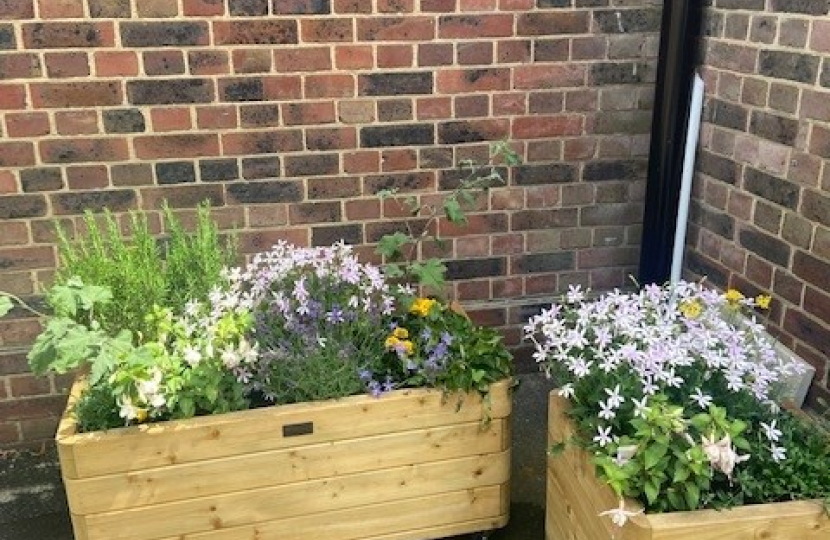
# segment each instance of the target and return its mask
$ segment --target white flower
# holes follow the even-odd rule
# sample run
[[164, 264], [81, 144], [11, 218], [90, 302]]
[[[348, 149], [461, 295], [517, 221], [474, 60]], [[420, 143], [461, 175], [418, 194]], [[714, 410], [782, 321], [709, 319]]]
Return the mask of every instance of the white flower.
[[201, 361], [202, 357], [201, 353], [197, 349], [189, 345], [185, 347], [183, 352], [184, 360], [191, 366], [195, 366]]
[[581, 288], [581, 286], [577, 284], [578, 285], [569, 285], [567, 294], [566, 295], [566, 299], [568, 303], [573, 304], [580, 302], [584, 299], [585, 295]]
[[777, 420], [774, 419], [770, 424], [763, 422], [759, 422], [764, 431], [766, 437], [772, 442], [777, 442], [782, 434], [782, 432], [776, 428], [776, 424]]
[[772, 455], [772, 459], [776, 462], [780, 462], [786, 459], [786, 448], [784, 447], [771, 445], [770, 450]]
[[702, 443], [703, 449], [713, 469], [721, 471], [731, 480], [731, 476], [734, 469], [735, 465], [740, 463], [749, 459], [750, 455], [738, 455], [734, 448], [732, 447], [731, 438], [728, 434], [715, 443], [714, 433], [710, 439], [702, 435]]
[[569, 398], [574, 396], [575, 391], [574, 387], [572, 383], [567, 383], [560, 388], [557, 393], [560, 397]]
[[620, 395], [620, 386], [618, 383], [613, 390], [606, 388], [604, 389], [605, 393], [609, 396], [608, 402], [611, 407], [617, 408], [625, 401], [624, 397]]
[[598, 434], [592, 440], [600, 445], [600, 447], [604, 447], [614, 441], [611, 435], [611, 426], [604, 428], [598, 426], [597, 430]]
[[624, 526], [628, 519], [639, 514], [643, 513], [644, 509], [640, 509], [636, 511], [629, 511], [625, 509], [625, 501], [621, 499], [617, 508], [600, 512], [598, 516], [609, 516], [614, 524], [619, 527]]
[[635, 398], [631, 398], [631, 400], [634, 405], [634, 411], [633, 413], [635, 418], [638, 417], [645, 418], [646, 414], [650, 412], [651, 409], [646, 405], [648, 397], [646, 394], [640, 401]]
[[696, 402], [698, 406], [702, 409], [707, 409], [712, 402], [713, 402], [713, 398], [709, 395], [703, 394], [701, 389], [698, 386], [695, 390], [694, 394], [689, 397]]
[[607, 402], [601, 402], [599, 403], [601, 410], [598, 414], [599, 417], [605, 419], [610, 420], [615, 418], [616, 416], [615, 408], [609, 399]]
[[633, 458], [637, 451], [637, 445], [627, 445], [618, 447], [614, 461], [617, 465], [622, 467], [627, 463]]

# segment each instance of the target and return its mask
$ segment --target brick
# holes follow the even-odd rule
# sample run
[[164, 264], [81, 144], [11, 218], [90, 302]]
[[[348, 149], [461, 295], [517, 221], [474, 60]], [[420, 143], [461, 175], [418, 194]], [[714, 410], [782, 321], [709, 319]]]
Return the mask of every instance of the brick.
[[7, 113], [5, 117], [6, 135], [10, 137], [37, 137], [49, 134], [51, 130], [50, 128], [48, 115], [45, 113], [25, 112], [27, 113]]
[[559, 228], [566, 227], [575, 227], [578, 223], [578, 210], [573, 208], [563, 209], [546, 208], [538, 210], [527, 210], [515, 212], [511, 218], [511, 229], [514, 231], [522, 231]]
[[71, 163], [94, 162], [126, 161], [129, 157], [126, 141], [121, 139], [65, 139], [61, 140], [47, 140], [39, 142], [39, 147], [41, 158], [45, 163], [58, 163], [62, 164]]
[[337, 174], [340, 170], [339, 161], [339, 156], [336, 154], [324, 154], [318, 153], [313, 155], [288, 156], [284, 159], [285, 167], [285, 174], [288, 176], [316, 176]]
[[825, 325], [803, 313], [794, 309], [787, 309], [784, 319], [783, 329], [798, 339], [801, 339], [817, 350], [822, 351], [830, 350], [830, 332]]
[[446, 278], [451, 281], [456, 280], [464, 280], [506, 275], [507, 271], [507, 260], [503, 257], [494, 257], [490, 258], [481, 258], [462, 260], [451, 260], [444, 262], [447, 267]]
[[773, 12], [794, 13], [823, 16], [828, 14], [829, 7], [827, 0], [771, 0], [771, 9]]
[[24, 167], [35, 165], [34, 146], [31, 142], [4, 142], [0, 141], [0, 167]]
[[258, 78], [230, 78], [219, 80], [218, 89], [220, 101], [231, 102], [263, 101], [265, 99], [263, 81]]
[[199, 50], [187, 52], [187, 60], [188, 72], [192, 75], [210, 75], [225, 74], [230, 72], [230, 63], [227, 51]]
[[407, 15], [398, 17], [391, 16], [383, 17], [363, 18], [357, 19], [357, 37], [359, 41], [415, 41], [424, 42], [433, 40], [436, 36], [435, 21], [432, 17]]
[[384, 150], [381, 154], [381, 168], [384, 172], [399, 171], [408, 171], [417, 169], [417, 152], [412, 149], [395, 149], [391, 150]]
[[0, 219], [14, 219], [40, 217], [46, 216], [47, 211], [47, 206], [45, 198], [41, 195], [3, 195], [0, 199]]
[[173, 131], [182, 131], [190, 129], [192, 124], [190, 110], [184, 107], [177, 107], [175, 108], [165, 107], [163, 108], [154, 108], [150, 110], [150, 116], [152, 127], [152, 131], [159, 133]]
[[343, 154], [343, 169], [345, 173], [371, 173], [380, 171], [380, 153], [376, 151], [359, 151], [357, 152], [351, 152]]
[[359, 75], [358, 80], [358, 95], [363, 96], [385, 96], [427, 94], [433, 93], [433, 78], [432, 73], [422, 72], [406, 72], [402, 73], [382, 73]]
[[760, 229], [766, 232], [776, 235], [780, 232], [783, 218], [783, 211], [778, 207], [760, 200], [756, 202], [752, 223]]
[[121, 40], [124, 46], [134, 48], [161, 47], [174, 47], [204, 45], [209, 44], [209, 32], [207, 23], [201, 22], [160, 21], [152, 22], [124, 22], [120, 23]]
[[124, 2], [121, 0], [87, 0], [91, 17], [96, 18], [130, 18], [132, 14], [130, 2]]
[[750, 192], [767, 200], [791, 209], [796, 209], [799, 200], [800, 188], [796, 185], [784, 180], [775, 177], [751, 168], [746, 168], [744, 175], [744, 187]]
[[106, 166], [93, 165], [91, 166], [75, 166], [66, 168], [67, 186], [70, 190], [85, 190], [109, 187], [109, 175]]
[[[780, 44], [786, 47], [804, 49], [807, 43], [810, 21], [802, 19], [796, 19], [784, 19], [780, 21], [779, 35], [778, 39]], [[814, 32], [813, 36], [814, 40], [811, 43], [811, 47], [815, 50], [821, 50], [821, 48], [817, 49], [813, 43], [822, 41]], [[821, 21], [816, 20], [812, 24], [820, 25]]]
[[303, 199], [303, 194], [302, 185], [296, 181], [276, 180], [278, 181], [254, 182], [237, 182], [227, 186], [227, 192], [230, 201], [241, 204], [276, 203], [299, 202]]
[[34, 0], [2, 0], [0, 3], [0, 19], [6, 20], [9, 19], [30, 19], [34, 18]]
[[102, 116], [105, 133], [139, 133], [145, 131], [146, 125], [144, 117], [140, 109], [117, 109], [115, 110], [106, 110], [102, 112]]
[[544, 36], [568, 34], [589, 34], [591, 20], [587, 11], [562, 12], [540, 12], [526, 13], [518, 15], [517, 32], [519, 36]]
[[199, 129], [229, 129], [237, 127], [238, 123], [237, 112], [237, 108], [232, 106], [210, 106], [206, 107], [200, 107], [196, 109], [196, 113], [197, 125]]
[[789, 264], [789, 260], [791, 252], [791, 247], [781, 240], [760, 231], [751, 229], [744, 229], [739, 232], [739, 241], [741, 246], [754, 253], [758, 256], [774, 264], [785, 267]]
[[186, 16], [204, 16], [208, 17], [217, 16], [225, 15], [225, 0], [183, 0], [183, 14]]
[[275, 15], [280, 15], [285, 14], [289, 15], [294, 14], [326, 14], [331, 13], [331, 0], [272, 0], [272, 10]]
[[297, 22], [293, 20], [275, 19], [277, 20], [248, 20], [216, 21], [213, 25], [214, 41], [215, 45], [259, 45], [298, 44], [298, 33]]
[[204, 103], [213, 101], [213, 85], [209, 79], [183, 79], [181, 80], [140, 80], [127, 82], [127, 94], [129, 102], [136, 105], [163, 104]]
[[811, 190], [804, 190], [803, 200], [801, 208], [801, 215], [808, 219], [826, 226], [830, 226], [830, 197], [825, 194]]
[[497, 14], [483, 15], [451, 15], [441, 16], [438, 21], [438, 39], [467, 39], [511, 37], [513, 33], [513, 14]]
[[26, 245], [30, 243], [29, 232], [29, 224], [19, 221], [5, 221], [0, 223], [0, 246]]
[[228, 5], [230, 16], [257, 16], [268, 15], [270, 0], [228, 0]]
[[342, 14], [347, 13], [359, 13], [368, 14], [373, 12], [372, 0], [333, 0], [333, 9], [334, 13]]
[[298, 130], [272, 130], [264, 133], [249, 132], [245, 133], [228, 133], [222, 135], [222, 145], [224, 155], [231, 155], [268, 154], [303, 150], [303, 144], [302, 132]]
[[362, 243], [363, 235], [362, 225], [357, 224], [351, 224], [347, 225], [343, 225], [316, 227], [312, 227], [311, 231], [312, 241], [312, 246], [329, 246], [337, 242], [345, 242], [346, 244], [355, 245]]
[[519, 139], [527, 139], [571, 136], [581, 134], [583, 129], [583, 117], [579, 115], [558, 115], [538, 116], [517, 118], [513, 121], [512, 130], [512, 137]]
[[233, 73], [266, 73], [272, 70], [273, 56], [271, 51], [251, 49], [234, 49], [232, 53]]
[[720, 126], [745, 132], [749, 115], [747, 110], [739, 105], [718, 99], [710, 99], [705, 114], [704, 118], [708, 121]]
[[177, 2], [170, 2], [166, 0], [136, 0], [136, 7], [138, 18], [166, 18], [175, 17], [179, 14]]
[[417, 62], [419, 67], [430, 67], [452, 65], [454, 61], [454, 50], [452, 44], [442, 43], [420, 43], [417, 47]]
[[101, 212], [108, 209], [114, 212], [125, 211], [135, 207], [136, 199], [136, 193], [132, 190], [118, 189], [116, 190], [101, 190], [82, 192], [52, 194], [50, 198], [52, 202], [53, 212], [57, 215], [79, 215], [88, 210], [94, 212]]
[[809, 249], [813, 233], [813, 224], [809, 220], [795, 214], [788, 212], [784, 218], [783, 227], [781, 231], [781, 235], [783, 239], [795, 247], [800, 247], [805, 249]]
[[797, 82], [813, 84], [816, 80], [820, 63], [820, 57], [797, 53], [773, 50], [762, 50], [759, 54], [758, 70], [759, 74], [770, 77], [791, 80]]
[[274, 49], [274, 66], [277, 71], [284, 72], [325, 71], [332, 69], [329, 47], [302, 47], [302, 48], [280, 49]]
[[11, 421], [27, 419], [40, 419], [52, 417], [57, 418], [65, 407], [66, 403], [66, 396], [46, 396], [0, 402], [0, 417]]
[[97, 22], [93, 23], [77, 22], [49, 22], [47, 23], [24, 23], [22, 29], [23, 43], [27, 49], [52, 49], [106, 47], [111, 47], [115, 46], [114, 35], [114, 29], [112, 23]]
[[442, 122], [438, 127], [438, 136], [440, 144], [459, 144], [471, 142], [476, 142], [497, 140], [507, 138], [509, 131], [509, 121], [500, 119], [487, 119], [483, 120], [477, 120]]
[[607, 34], [655, 33], [660, 31], [661, 25], [661, 10], [653, 8], [643, 8], [645, 9], [607, 10], [593, 10], [593, 16], [594, 20], [601, 32]]
[[830, 276], [830, 263], [805, 252], [796, 250], [793, 259], [792, 272], [799, 278], [824, 290], [828, 274]]
[[374, 176], [365, 177], [364, 193], [375, 195], [380, 191], [385, 190], [395, 189], [402, 192], [409, 192], [435, 188], [435, 181], [434, 174], [427, 172], [407, 172], [405, 173], [391, 173]]
[[137, 53], [130, 51], [95, 51], [94, 56], [95, 72], [97, 76], [102, 77], [131, 76], [136, 76], [139, 72], [139, 63]]
[[239, 108], [240, 122], [240, 126], [244, 128], [259, 127], [274, 127], [280, 125], [280, 118], [278, 105], [272, 104], [262, 104], [260, 105], [250, 105], [244, 106]]
[[36, 54], [28, 53], [3, 53], [0, 57], [0, 79], [6, 80], [36, 78], [42, 76], [42, 69], [40, 60]]
[[318, 223], [326, 223], [339, 222], [341, 219], [341, 207], [339, 202], [314, 202], [312, 203], [299, 203], [289, 207], [289, 222], [294, 225]]
[[353, 177], [329, 177], [327, 178], [314, 178], [308, 179], [307, 183], [308, 199], [314, 200], [327, 199], [349, 199], [357, 197], [361, 195], [361, 182], [359, 178]]
[[17, 48], [17, 44], [14, 27], [8, 23], [0, 24], [0, 50], [13, 50]]
[[424, 124], [403, 124], [401, 125], [368, 126], [361, 129], [360, 136], [360, 146], [366, 148], [372, 148], [396, 146], [426, 145], [435, 143], [435, 136], [433, 126]]
[[378, 0], [377, 11], [381, 13], [402, 13], [413, 12], [415, 9], [415, 0]]
[[489, 96], [485, 95], [464, 95], [454, 97], [453, 100], [456, 118], [461, 119], [476, 117], [484, 117], [489, 116], [490, 111]]
[[173, 162], [164, 162], [155, 164], [155, 173], [157, 181], [159, 185], [164, 185], [188, 183], [194, 183], [196, 179], [195, 167], [193, 162], [185, 161], [175, 161]]
[[756, 64], [758, 52], [755, 48], [731, 44], [712, 42], [707, 45], [705, 53], [705, 57], [707, 65], [717, 68], [726, 69], [742, 73], [756, 74]]
[[[6, 270], [21, 270], [41, 268], [49, 268], [54, 267], [55, 260], [53, 248], [49, 246], [43, 247], [24, 247], [4, 248], [0, 249], [0, 269]], [[11, 336], [4, 335], [6, 346], [17, 339]], [[16, 321], [8, 321], [10, 324]]]
[[122, 100], [122, 92], [121, 85], [117, 82], [72, 82], [70, 83], [36, 83], [31, 85], [32, 103], [35, 108], [65, 108], [121, 105]]
[[185, 70], [184, 54], [180, 51], [175, 50], [164, 50], [160, 51], [151, 51], [145, 52], [142, 54], [145, 73], [150, 76], [159, 76], [183, 74]]
[[54, 119], [57, 133], [64, 135], [95, 134], [99, 133], [98, 116], [94, 110], [90, 110], [76, 109], [78, 110], [60, 111], [55, 114]]
[[377, 67], [385, 69], [392, 68], [407, 68], [412, 67], [414, 58], [414, 47], [409, 44], [402, 45], [378, 45], [376, 56]]
[[563, 65], [540, 65], [520, 66], [514, 67], [514, 89], [541, 89], [571, 87], [580, 87], [585, 85], [586, 77], [586, 70], [585, 65], [571, 64]]
[[306, 148], [310, 151], [323, 151], [345, 149], [351, 149], [357, 147], [357, 134], [355, 129], [351, 128], [323, 128], [319, 129], [306, 129]]
[[592, 161], [585, 164], [582, 180], [591, 182], [600, 181], [631, 180], [641, 180], [645, 178], [646, 174], [647, 164], [644, 160], [628, 159], [629, 160], [612, 160]]
[[363, 45], [342, 45], [335, 48], [335, 64], [337, 69], [346, 70], [369, 69], [374, 66], [374, 55], [372, 47]]
[[133, 142], [136, 156], [140, 159], [188, 158], [219, 155], [219, 137], [215, 134], [194, 134], [137, 137]]
[[597, 85], [607, 85], [640, 84], [653, 81], [655, 76], [655, 66], [651, 64], [639, 62], [621, 62], [603, 62], [592, 64], [590, 67], [589, 77], [592, 82]]
[[732, 185], [736, 183], [738, 177], [739, 167], [737, 163], [730, 159], [702, 149], [698, 151], [697, 160], [697, 166], [699, 171], [713, 178]]
[[377, 103], [378, 120], [382, 122], [399, 122], [413, 119], [413, 112], [412, 101], [408, 99], [393, 99], [389, 100], [384, 100]]
[[417, 120], [438, 119], [447, 119], [452, 117], [452, 99], [445, 97], [429, 97], [416, 100], [417, 108]]
[[149, 185], [153, 184], [153, 176], [152, 167], [148, 164], [129, 163], [131, 164], [121, 164], [113, 165], [111, 169], [111, 175], [113, 186], [136, 186]]
[[26, 90], [23, 85], [13, 84], [0, 84], [0, 110], [21, 110], [27, 108], [26, 105], [27, 100], [26, 95]]
[[30, 374], [22, 374], [24, 375], [13, 376], [8, 378], [9, 385], [11, 389], [11, 396], [16, 398], [23, 397], [28, 397], [40, 395], [47, 395], [51, 393], [49, 379], [45, 377], [36, 377]]
[[56, 191], [62, 189], [64, 185], [61, 169], [57, 167], [43, 167], [45, 168], [24, 169], [19, 172], [21, 185], [24, 192], [29, 193], [47, 191]]
[[72, 53], [48, 53], [44, 55], [47, 73], [50, 78], [63, 78], [89, 76], [90, 72], [89, 60], [86, 53], [80, 52], [74, 52]]
[[224, 206], [225, 202], [221, 185], [202, 184], [196, 185], [181, 184], [173, 186], [167, 186], [142, 190], [142, 209], [160, 209], [165, 202], [172, 208], [191, 209], [200, 204], [207, 202], [214, 208]]
[[330, 75], [309, 75], [305, 77], [304, 86], [304, 91], [306, 98], [316, 99], [317, 98], [347, 98], [355, 96], [355, 80], [353, 75], [349, 74], [332, 74]]
[[473, 69], [442, 70], [438, 73], [437, 84], [437, 90], [441, 93], [468, 93], [494, 91], [505, 91], [511, 89], [510, 70], [506, 68], [479, 68]]
[[353, 26], [351, 20], [345, 19], [303, 19], [301, 22], [301, 31], [302, 41], [308, 43], [333, 43], [354, 42], [354, 37]]

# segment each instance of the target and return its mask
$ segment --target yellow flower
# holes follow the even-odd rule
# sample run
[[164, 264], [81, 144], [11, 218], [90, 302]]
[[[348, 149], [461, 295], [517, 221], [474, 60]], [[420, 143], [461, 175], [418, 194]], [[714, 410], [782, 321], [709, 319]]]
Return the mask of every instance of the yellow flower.
[[400, 343], [403, 348], [403, 349], [407, 356], [411, 356], [413, 354], [414, 350], [414, 346], [413, 342], [409, 340], [404, 340], [406, 341], [401, 341]]
[[422, 297], [415, 300], [411, 306], [409, 312], [422, 317], [426, 317], [429, 313], [432, 308], [437, 302], [432, 299]]
[[390, 350], [395, 349], [396, 345], [400, 342], [400, 339], [394, 335], [391, 335], [386, 338], [385, 342], [385, 346], [387, 350]]
[[737, 303], [744, 298], [744, 295], [739, 291], [735, 289], [729, 289], [725, 295], [725, 299], [731, 304]]
[[148, 414], [147, 410], [142, 408], [138, 408], [137, 410], [136, 408], [136, 419], [138, 423], [142, 423], [146, 421], [148, 416]]
[[409, 333], [407, 329], [402, 327], [396, 327], [393, 331], [392, 336], [393, 336], [401, 340], [406, 339], [409, 337]]
[[682, 314], [686, 317], [690, 319], [696, 319], [701, 315], [702, 311], [702, 306], [700, 302], [696, 300], [692, 301], [686, 301], [682, 303], [679, 308]]
[[757, 296], [755, 300], [756, 305], [760, 308], [765, 310], [770, 308], [771, 300], [771, 296], [762, 294]]

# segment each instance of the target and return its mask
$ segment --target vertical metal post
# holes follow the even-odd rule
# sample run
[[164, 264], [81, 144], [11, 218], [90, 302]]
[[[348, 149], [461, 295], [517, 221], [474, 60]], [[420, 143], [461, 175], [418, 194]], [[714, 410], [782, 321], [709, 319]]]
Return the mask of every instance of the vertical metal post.
[[693, 0], [665, 0], [663, 4], [663, 12], [652, 127], [639, 273], [640, 284], [665, 282], [669, 279], [683, 163], [685, 142], [694, 70], [697, 64], [702, 14], [701, 2]]

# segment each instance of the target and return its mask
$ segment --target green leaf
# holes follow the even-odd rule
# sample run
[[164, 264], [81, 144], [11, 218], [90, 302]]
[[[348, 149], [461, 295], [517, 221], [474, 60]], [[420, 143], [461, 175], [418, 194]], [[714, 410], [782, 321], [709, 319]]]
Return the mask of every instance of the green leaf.
[[698, 507], [700, 500], [700, 490], [697, 484], [690, 482], [684, 485], [685, 489], [684, 493], [685, 495], [686, 501], [690, 510], [694, 510]]
[[648, 446], [644, 453], [644, 468], [648, 470], [652, 468], [665, 456], [668, 451], [668, 445], [656, 443]]
[[445, 282], [444, 276], [447, 269], [445, 265], [440, 261], [432, 259], [421, 263], [413, 263], [411, 266], [411, 272], [418, 280], [419, 284], [430, 287], [441, 288]]
[[672, 480], [674, 484], [681, 483], [688, 479], [690, 474], [690, 470], [683, 466], [676, 466]]
[[13, 309], [14, 305], [11, 299], [7, 296], [0, 293], [0, 317], [3, 317]]
[[399, 231], [394, 233], [385, 235], [380, 239], [376, 252], [386, 257], [393, 258], [400, 256], [402, 246], [411, 240], [409, 236]]
[[466, 216], [457, 198], [453, 197], [449, 197], [444, 200], [443, 207], [445, 216], [454, 224], [466, 224], [467, 221]]
[[659, 486], [650, 479], [645, 482], [644, 488], [643, 488], [649, 504], [652, 504], [656, 501], [659, 494]]

